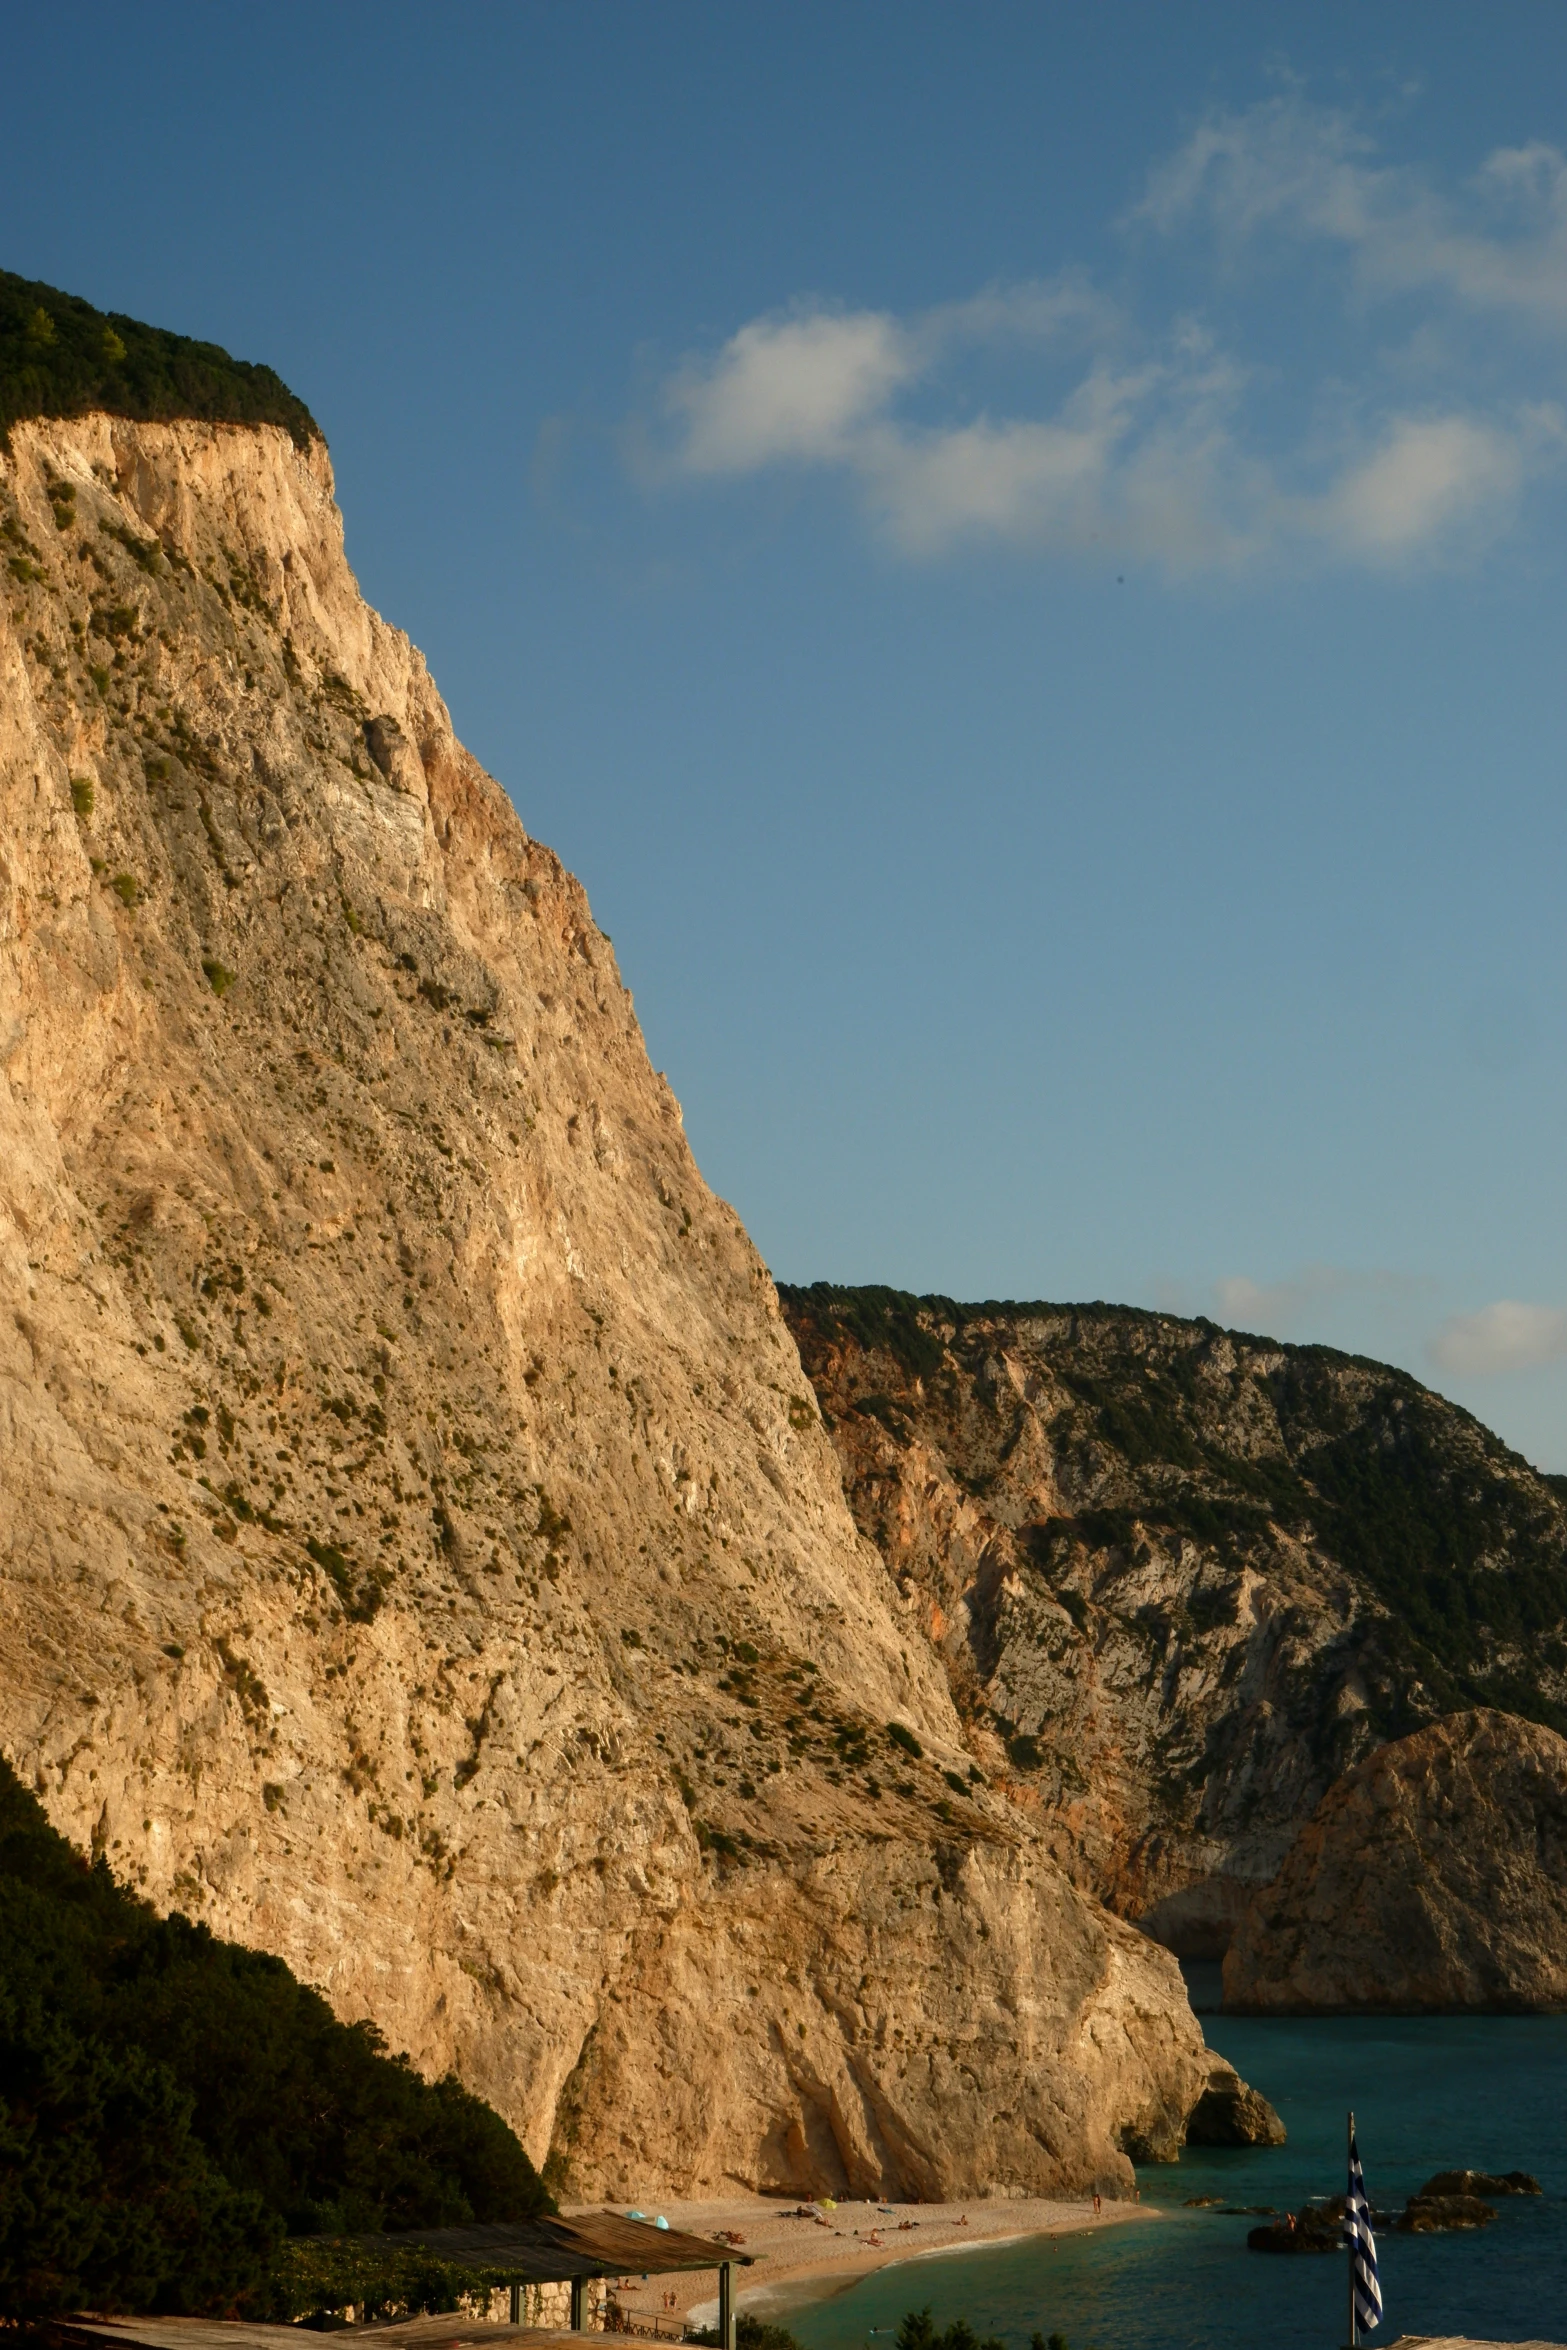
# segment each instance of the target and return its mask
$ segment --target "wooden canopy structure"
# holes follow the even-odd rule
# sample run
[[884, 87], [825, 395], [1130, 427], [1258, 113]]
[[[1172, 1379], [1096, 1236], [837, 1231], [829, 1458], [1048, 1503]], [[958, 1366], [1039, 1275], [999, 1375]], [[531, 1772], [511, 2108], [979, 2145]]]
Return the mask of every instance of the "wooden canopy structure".
[[[294, 2325], [172, 2316], [101, 2318], [74, 2317], [49, 2320], [43, 2332], [72, 2350], [300, 2350], [300, 2344], [325, 2339]], [[387, 2350], [523, 2350], [581, 2350], [580, 2341], [569, 2332], [492, 2324], [451, 2313], [343, 2330]]]
[[568, 2217], [545, 2215], [514, 2223], [476, 2224], [352, 2239], [360, 2247], [382, 2253], [418, 2249], [530, 2283], [584, 2280], [625, 2273], [668, 2274], [750, 2263], [751, 2256], [718, 2241], [605, 2211]]
[[417, 2246], [439, 2256], [483, 2268], [511, 2286], [512, 2323], [520, 2319], [521, 2288], [527, 2283], [570, 2282], [571, 2330], [583, 2330], [586, 2282], [626, 2273], [667, 2274], [716, 2269], [719, 2277], [719, 2327], [721, 2350], [735, 2350], [733, 2267], [751, 2265], [751, 2257], [722, 2243], [607, 2211], [568, 2218], [551, 2215], [514, 2223], [463, 2226], [355, 2240], [367, 2250], [390, 2251]]
[[[420, 2250], [481, 2270], [511, 2290], [511, 2325], [499, 2327], [448, 2314], [356, 2328], [389, 2350], [457, 2350], [457, 2345], [539, 2345], [571, 2338], [520, 2327], [522, 2288], [528, 2284], [568, 2282], [572, 2333], [584, 2330], [587, 2282], [625, 2274], [669, 2274], [717, 2269], [719, 2284], [719, 2333], [722, 2350], [735, 2350], [734, 2266], [751, 2266], [751, 2256], [723, 2243], [605, 2211], [568, 2218], [550, 2215], [507, 2224], [471, 2225], [350, 2239], [361, 2250], [387, 2254]], [[164, 2317], [67, 2320], [55, 2330], [83, 2350], [255, 2350], [300, 2350], [298, 2327]]]

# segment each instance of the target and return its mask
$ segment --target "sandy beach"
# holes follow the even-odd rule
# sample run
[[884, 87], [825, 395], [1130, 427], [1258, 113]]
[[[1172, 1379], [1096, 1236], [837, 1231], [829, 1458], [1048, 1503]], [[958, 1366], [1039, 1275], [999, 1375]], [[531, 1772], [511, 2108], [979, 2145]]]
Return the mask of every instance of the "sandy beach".
[[[1061, 2236], [1155, 2216], [1149, 2206], [1107, 2201], [1097, 2218], [1088, 2200], [985, 2199], [945, 2204], [840, 2203], [833, 2209], [744, 2196], [721, 2201], [654, 2201], [642, 2207], [648, 2218], [666, 2217], [672, 2227], [711, 2238], [729, 2230], [737, 2252], [751, 2255], [754, 2265], [737, 2273], [737, 2306], [763, 2316], [792, 2299], [803, 2284], [844, 2283], [880, 2267], [1028, 2236]], [[638, 2328], [676, 2338], [686, 2319], [709, 2323], [716, 2314], [715, 2278], [711, 2272], [634, 2281], [613, 2295]]]

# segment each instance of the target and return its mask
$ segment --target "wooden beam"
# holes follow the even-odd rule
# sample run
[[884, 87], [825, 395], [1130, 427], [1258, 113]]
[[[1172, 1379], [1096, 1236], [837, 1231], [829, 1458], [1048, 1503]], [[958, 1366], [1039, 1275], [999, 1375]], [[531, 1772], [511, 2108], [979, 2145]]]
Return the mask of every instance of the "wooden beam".
[[719, 2265], [719, 2333], [721, 2350], [736, 2350], [736, 2319], [733, 2289], [733, 2263], [726, 2260]]

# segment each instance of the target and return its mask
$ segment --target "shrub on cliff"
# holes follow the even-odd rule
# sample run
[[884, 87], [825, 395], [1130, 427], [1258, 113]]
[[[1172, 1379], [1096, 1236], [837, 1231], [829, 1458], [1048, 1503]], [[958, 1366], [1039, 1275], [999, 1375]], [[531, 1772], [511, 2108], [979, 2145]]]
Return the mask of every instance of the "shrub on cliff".
[[[796, 2336], [787, 2328], [758, 2318], [753, 2314], [742, 2312], [736, 2315], [736, 2334], [737, 2350], [801, 2350]], [[717, 2326], [691, 2331], [686, 2337], [689, 2342], [699, 2345], [716, 2345], [721, 2341]]]
[[117, 1884], [101, 1859], [90, 1867], [50, 1826], [36, 1801], [0, 1761], [0, 2319], [76, 2307], [218, 2311], [274, 2303], [273, 2259], [286, 2235], [362, 2233], [519, 2218], [551, 2207], [543, 2186], [507, 2124], [451, 2077], [429, 2085], [366, 2024], [346, 2026], [278, 1960], [221, 1940], [178, 1914], [165, 1919]]
[[[959, 2318], [943, 2331], [934, 2325], [928, 2305], [924, 2310], [907, 2312], [899, 2326], [896, 2337], [896, 2350], [1007, 2350], [999, 2336], [978, 2337], [965, 2319]], [[1047, 2338], [1037, 2330], [1030, 2337], [1030, 2350], [1070, 2350], [1065, 2337], [1056, 2331]]]
[[0, 270], [0, 445], [6, 444], [12, 424], [32, 416], [76, 416], [96, 410], [150, 422], [186, 418], [242, 424], [272, 423], [284, 427], [301, 449], [322, 436], [307, 408], [269, 367], [236, 360], [217, 345], [145, 325], [120, 314], [103, 314], [85, 300]]

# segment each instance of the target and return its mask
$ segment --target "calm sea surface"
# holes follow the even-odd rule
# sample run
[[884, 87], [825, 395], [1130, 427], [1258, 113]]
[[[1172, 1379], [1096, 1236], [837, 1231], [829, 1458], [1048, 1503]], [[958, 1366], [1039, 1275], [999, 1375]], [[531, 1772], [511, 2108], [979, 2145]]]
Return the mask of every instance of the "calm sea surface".
[[1276, 2151], [1188, 2151], [1179, 2165], [1141, 2170], [1142, 2195], [1169, 2215], [1050, 2245], [1036, 2240], [897, 2266], [817, 2301], [798, 2300], [777, 2311], [807, 2350], [892, 2350], [879, 2336], [909, 2309], [927, 2306], [942, 2326], [959, 2316], [1022, 2347], [1033, 2329], [1062, 2331], [1079, 2350], [1334, 2350], [1346, 2340], [1346, 2272], [1341, 2256], [1272, 2257], [1247, 2250], [1245, 2235], [1254, 2220], [1183, 2208], [1185, 2197], [1217, 2193], [1237, 2203], [1297, 2207], [1309, 2193], [1342, 2193], [1345, 2109], [1354, 2106], [1368, 2190], [1375, 2207], [1393, 2209], [1440, 2168], [1527, 2169], [1541, 2178], [1544, 2197], [1504, 2199], [1496, 2223], [1481, 2233], [1422, 2237], [1377, 2234], [1385, 2316], [1373, 2345], [1403, 2333], [1567, 2340], [1567, 2017], [1453, 2019], [1265, 2021], [1204, 2014], [1211, 2044], [1279, 2107], [1290, 2143]]

